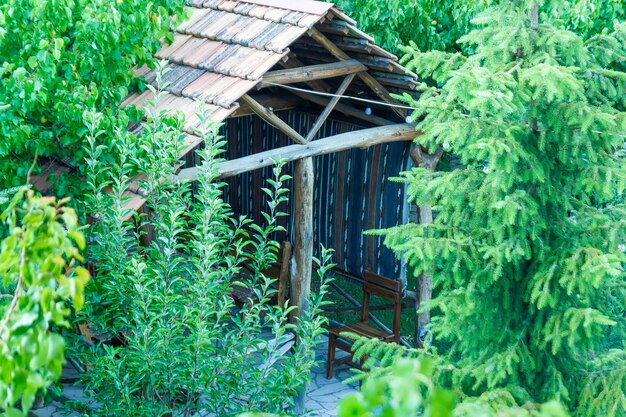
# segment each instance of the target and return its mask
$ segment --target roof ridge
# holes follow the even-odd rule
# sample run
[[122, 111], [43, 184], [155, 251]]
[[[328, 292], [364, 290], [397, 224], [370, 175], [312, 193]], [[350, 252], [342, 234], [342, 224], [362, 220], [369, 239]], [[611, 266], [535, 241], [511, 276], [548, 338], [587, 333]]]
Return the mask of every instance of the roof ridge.
[[309, 14], [322, 15], [326, 14], [334, 5], [333, 3], [313, 0], [296, 0], [298, 1], [290, 0], [238, 0], [241, 2], [283, 9], [307, 13]]
[[[282, 0], [192, 0], [187, 3], [189, 7], [196, 9], [206, 9], [244, 16], [277, 23], [282, 23], [305, 28], [311, 28], [330, 11], [330, 7], [322, 13], [313, 13], [301, 10], [303, 8], [295, 7], [279, 7], [269, 4], [278, 1], [282, 2]], [[274, 16], [269, 13], [277, 10], [283, 10], [290, 13], [285, 13]], [[318, 2], [310, 0], [305, 0], [312, 2], [332, 6], [332, 3]], [[303, 0], [297, 0], [297, 4]], [[255, 9], [256, 6], [262, 9]]]

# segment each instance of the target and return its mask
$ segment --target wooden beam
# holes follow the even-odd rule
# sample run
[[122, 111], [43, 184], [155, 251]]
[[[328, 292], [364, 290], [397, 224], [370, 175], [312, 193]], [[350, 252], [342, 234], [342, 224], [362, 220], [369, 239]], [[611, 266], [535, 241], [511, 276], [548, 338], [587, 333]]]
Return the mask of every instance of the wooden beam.
[[[281, 159], [287, 162], [315, 156], [357, 148], [363, 149], [375, 145], [383, 143], [412, 140], [422, 133], [415, 130], [415, 126], [408, 124], [398, 124], [367, 129], [345, 133], [321, 139], [302, 145], [291, 145], [224, 162], [218, 163], [217, 168], [221, 177], [227, 177], [273, 165], [275, 161]], [[192, 180], [196, 178], [199, 172], [197, 167], [182, 169], [175, 178], [181, 180]]]
[[346, 90], [356, 75], [353, 73], [347, 76], [342, 82], [332, 98], [328, 103], [305, 138], [306, 142], [310, 142], [315, 136], [326, 120], [333, 110], [343, 94]]
[[289, 137], [298, 143], [305, 144], [306, 142], [305, 138], [303, 137], [286, 123], [271, 111], [263, 106], [245, 93], [240, 99], [242, 103], [246, 105], [256, 114], [270, 124], [287, 135]]
[[[311, 28], [308, 32], [309, 35], [339, 60], [347, 60], [351, 58], [342, 50], [317, 29]], [[369, 87], [384, 101], [391, 104], [399, 104], [380, 83], [376, 80], [367, 72], [358, 73], [359, 78]], [[394, 106], [394, 111], [404, 118], [407, 114], [405, 109], [395, 108]]]
[[[397, 123], [380, 117], [366, 115], [363, 111], [351, 106], [338, 103], [334, 109], [348, 116], [357, 118], [379, 126], [389, 125]], [[322, 106], [326, 106], [330, 100], [328, 98], [307, 93], [290, 90], [295, 95]], [[325, 82], [321, 80], [306, 81], [305, 84], [315, 91], [327, 92], [331, 92], [332, 88]], [[302, 67], [304, 65], [292, 51], [287, 56], [288, 60], [280, 63], [283, 67], [290, 68]]]
[[291, 290], [290, 305], [296, 308], [293, 311], [294, 316], [301, 317], [308, 312], [313, 258], [313, 200], [314, 174], [313, 159], [309, 157], [296, 161], [294, 171], [294, 192], [295, 196], [293, 253], [291, 263]]
[[367, 71], [367, 67], [357, 60], [350, 59], [342, 61], [326, 64], [322, 64], [299, 67], [280, 70], [269, 72], [264, 75], [261, 82], [257, 86], [258, 89], [266, 88], [276, 84], [287, 84], [317, 80], [337, 77], [360, 72]]
[[[284, 61], [280, 61], [279, 64], [286, 68], [291, 69], [305, 66], [305, 64], [299, 60], [297, 56], [293, 52], [289, 52], [286, 57], [287, 59]], [[332, 90], [330, 86], [326, 82], [318, 80], [314, 80], [305, 82], [307, 86], [317, 91], [328, 92]]]
[[[360, 119], [378, 126], [383, 126], [396, 124], [396, 123], [381, 117], [366, 114], [361, 110], [352, 106], [340, 103], [336, 103], [335, 110], [348, 116]], [[303, 92], [292, 90], [293, 94], [317, 104], [325, 106], [331, 100], [325, 97]]]
[[[273, 112], [288, 110], [296, 108], [299, 105], [303, 104], [299, 98], [291, 94], [280, 95], [274, 94], [267, 95], [263, 94], [254, 97], [255, 100], [264, 107]], [[241, 105], [235, 112], [231, 114], [228, 118], [234, 118], [252, 115], [255, 114], [249, 106], [245, 105]]]

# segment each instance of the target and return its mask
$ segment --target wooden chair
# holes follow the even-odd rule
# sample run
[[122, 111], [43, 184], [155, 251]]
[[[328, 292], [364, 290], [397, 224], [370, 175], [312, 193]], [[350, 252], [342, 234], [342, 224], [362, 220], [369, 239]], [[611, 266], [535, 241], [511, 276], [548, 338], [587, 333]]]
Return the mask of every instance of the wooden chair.
[[[361, 320], [358, 322], [329, 330], [327, 373], [328, 380], [332, 377], [335, 363], [335, 352], [337, 348], [350, 353], [352, 345], [350, 341], [340, 336], [342, 332], [350, 332], [361, 336], [378, 339], [385, 342], [400, 342], [400, 328], [402, 304], [402, 285], [401, 281], [394, 280], [366, 271], [364, 273], [363, 296], [363, 304], [361, 314]], [[392, 334], [378, 328], [369, 325], [369, 308], [371, 295], [379, 296], [393, 302], [393, 321]], [[351, 360], [352, 355], [350, 355], [341, 360], [342, 363]]]

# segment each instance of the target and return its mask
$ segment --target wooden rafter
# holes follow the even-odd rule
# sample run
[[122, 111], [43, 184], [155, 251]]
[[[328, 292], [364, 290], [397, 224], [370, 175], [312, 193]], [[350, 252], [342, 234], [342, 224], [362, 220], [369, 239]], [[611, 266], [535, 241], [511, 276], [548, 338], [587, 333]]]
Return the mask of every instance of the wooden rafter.
[[260, 89], [272, 86], [274, 84], [287, 84], [317, 80], [343, 76], [360, 72], [366, 71], [367, 67], [357, 60], [351, 59], [338, 62], [285, 69], [266, 73], [257, 88]]
[[246, 105], [256, 114], [270, 124], [298, 143], [305, 144], [306, 142], [305, 138], [303, 137], [286, 123], [270, 110], [265, 107], [248, 95], [246, 94], [239, 99]]
[[[397, 124], [393, 125], [372, 128], [344, 133], [317, 140], [303, 145], [299, 144], [291, 145], [266, 151], [240, 158], [219, 163], [216, 166], [221, 177], [227, 177], [273, 165], [279, 159], [287, 162], [357, 148], [363, 149], [378, 144], [412, 140], [422, 133], [416, 131], [414, 126], [409, 124]], [[180, 180], [194, 180], [200, 172], [197, 167], [180, 170], [182, 171], [175, 177]]]
[[337, 104], [340, 99], [340, 96], [344, 93], [355, 76], [355, 74], [351, 73], [343, 80], [332, 99], [328, 103], [305, 138], [306, 142], [310, 142], [315, 136], [322, 126]]
[[[311, 37], [338, 59], [343, 60], [347, 60], [351, 58], [341, 49], [331, 41], [323, 34], [315, 28], [311, 28], [308, 33]], [[358, 77], [380, 97], [384, 101], [391, 104], [399, 104], [390, 94], [387, 89], [383, 86], [367, 72], [358, 73]], [[402, 117], [406, 117], [406, 110], [394, 107], [393, 110]]]
[[[380, 117], [371, 115], [367, 115], [362, 111], [352, 106], [339, 103], [337, 103], [334, 109], [345, 115], [363, 120], [378, 126], [382, 126], [394, 124], [396, 123]], [[319, 105], [326, 106], [330, 100], [325, 97], [309, 93], [302, 92], [291, 90], [294, 95]], [[331, 92], [332, 88], [324, 80], [314, 80], [305, 82], [306, 85], [315, 91], [326, 92]], [[295, 68], [305, 66], [292, 51], [287, 56], [287, 60], [280, 63], [284, 68]]]

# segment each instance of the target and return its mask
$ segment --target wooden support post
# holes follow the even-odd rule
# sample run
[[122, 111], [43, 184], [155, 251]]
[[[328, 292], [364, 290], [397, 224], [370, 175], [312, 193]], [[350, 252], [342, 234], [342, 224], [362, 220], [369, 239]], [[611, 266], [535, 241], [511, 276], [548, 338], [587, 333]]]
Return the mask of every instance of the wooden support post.
[[309, 132], [305, 138], [306, 142], [310, 142], [315, 136], [333, 110], [340, 99], [340, 96], [344, 93], [355, 76], [354, 73], [347, 76], [342, 82], [337, 90], [335, 94], [324, 109]]
[[294, 311], [294, 316], [301, 316], [309, 311], [309, 299], [310, 293], [313, 256], [313, 198], [314, 176], [313, 159], [309, 157], [296, 161], [294, 169], [295, 213], [293, 221], [294, 235], [293, 253], [291, 263], [291, 294], [290, 301], [291, 305], [297, 307]]
[[239, 99], [255, 113], [267, 122], [279, 130], [298, 143], [305, 144], [306, 140], [297, 132], [275, 114], [271, 111], [263, 106], [247, 94], [245, 94]]
[[281, 308], [285, 306], [287, 282], [289, 277], [289, 272], [291, 256], [291, 243], [287, 241], [282, 243], [281, 266], [279, 274], [278, 284], [277, 299], [277, 303]]
[[[351, 58], [342, 50], [317, 29], [311, 28], [308, 32], [309, 36], [310, 36], [338, 59], [343, 60], [347, 60]], [[384, 87], [367, 72], [361, 72], [356, 75], [367, 85], [384, 101], [391, 104], [401, 104], [391, 96], [385, 87]], [[402, 117], [406, 117], [406, 110], [394, 107], [393, 110]]]
[[[421, 306], [432, 299], [432, 278], [428, 273], [423, 273], [418, 277], [415, 306], [416, 310], [415, 321], [415, 330], [416, 334], [415, 347], [422, 347], [427, 336], [427, 331], [426, 327], [430, 321], [430, 311], [426, 311], [417, 313]], [[437, 165], [443, 153], [443, 149], [437, 149], [434, 154], [430, 154], [427, 149], [423, 148], [418, 144], [411, 152], [411, 158], [416, 166], [435, 171]], [[432, 207], [428, 206], [421, 206], [419, 209], [419, 224], [433, 224], [433, 218]]]
[[[296, 307], [291, 313], [290, 318], [293, 324], [295, 317], [301, 317], [309, 312], [309, 308], [313, 255], [313, 210], [314, 172], [313, 159], [309, 157], [295, 161], [294, 165], [295, 213], [293, 221], [294, 233], [293, 253], [290, 265], [290, 305]], [[298, 415], [303, 414], [305, 410], [305, 396], [307, 389], [306, 383], [295, 399], [295, 410]]]
[[264, 75], [262, 80], [257, 86], [258, 89], [266, 88], [276, 84], [287, 84], [317, 80], [342, 76], [355, 73], [366, 71], [367, 67], [357, 60], [351, 59], [338, 62], [285, 69], [269, 72]]

